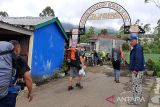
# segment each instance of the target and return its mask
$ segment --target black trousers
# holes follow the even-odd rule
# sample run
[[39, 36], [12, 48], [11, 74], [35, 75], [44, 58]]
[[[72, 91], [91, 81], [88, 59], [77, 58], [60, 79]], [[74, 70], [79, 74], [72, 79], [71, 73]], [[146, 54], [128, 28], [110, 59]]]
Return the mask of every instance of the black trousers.
[[0, 107], [15, 107], [16, 105], [16, 99], [18, 94], [12, 93], [8, 93], [8, 95], [1, 99], [0, 100]]

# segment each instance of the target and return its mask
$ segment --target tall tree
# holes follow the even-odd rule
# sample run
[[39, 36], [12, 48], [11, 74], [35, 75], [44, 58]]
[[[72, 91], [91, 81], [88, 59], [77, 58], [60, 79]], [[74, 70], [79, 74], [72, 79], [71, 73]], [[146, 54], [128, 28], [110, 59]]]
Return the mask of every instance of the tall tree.
[[87, 36], [91, 36], [95, 35], [95, 28], [91, 26], [88, 30], [86, 34]]
[[152, 30], [151, 29], [150, 24], [145, 24], [143, 28], [147, 34], [148, 33]]
[[160, 18], [157, 22], [157, 25], [154, 29], [154, 33], [152, 34], [158, 35], [159, 34], [160, 36]]
[[89, 40], [89, 38], [90, 38], [95, 35], [95, 28], [91, 26], [91, 28], [90, 26], [88, 30], [87, 30], [85, 35], [81, 36], [81, 42], [85, 42]]
[[157, 23], [159, 26], [160, 24], [160, 18]]
[[119, 34], [124, 34], [124, 25], [122, 25], [119, 30]]
[[101, 29], [100, 34], [106, 35], [107, 33], [108, 35], [108, 30], [106, 29]]
[[153, 2], [160, 10], [160, 0], [145, 0], [145, 3]]
[[42, 11], [39, 15], [40, 17], [44, 17], [53, 16], [54, 17], [55, 16], [54, 11], [50, 6], [47, 6], [46, 8], [42, 10]]
[[160, 37], [160, 18], [157, 23], [157, 28], [156, 26], [157, 32], [158, 37]]
[[9, 16], [7, 12], [3, 11], [0, 11], [0, 17], [8, 17]]
[[116, 36], [119, 38], [126, 40], [129, 38], [129, 34], [124, 34], [124, 25], [122, 25], [119, 30], [119, 34]]

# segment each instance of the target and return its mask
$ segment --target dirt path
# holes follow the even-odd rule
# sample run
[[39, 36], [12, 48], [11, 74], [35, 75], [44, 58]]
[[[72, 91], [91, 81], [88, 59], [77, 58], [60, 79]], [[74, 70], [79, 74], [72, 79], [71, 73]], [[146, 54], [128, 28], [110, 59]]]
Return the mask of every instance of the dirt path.
[[[68, 92], [67, 89], [67, 80], [66, 78], [58, 80], [59, 81], [52, 81], [47, 84], [41, 86], [34, 89], [34, 99], [33, 101], [29, 103], [26, 98], [26, 93], [24, 92], [19, 95], [17, 103], [17, 107], [113, 107], [117, 106], [117, 104], [113, 104], [105, 100], [108, 97], [113, 95], [116, 97], [120, 96], [122, 94], [120, 93], [126, 92], [126, 88], [127, 84], [129, 84], [130, 77], [121, 77], [121, 83], [118, 84], [114, 82], [114, 77], [110, 75], [109, 76], [105, 74], [112, 74], [112, 69], [109, 67], [96, 67], [94, 68], [87, 68], [87, 76], [84, 78], [83, 83], [84, 89], [80, 90], [76, 88], [72, 91]], [[124, 106], [124, 103], [120, 103], [116, 102], [117, 103], [120, 105], [123, 105]]]

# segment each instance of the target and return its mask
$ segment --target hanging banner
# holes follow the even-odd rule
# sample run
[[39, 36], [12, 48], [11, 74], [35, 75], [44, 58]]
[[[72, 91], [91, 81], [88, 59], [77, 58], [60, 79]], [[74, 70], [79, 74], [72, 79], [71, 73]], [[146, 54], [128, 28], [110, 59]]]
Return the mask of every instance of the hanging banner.
[[139, 26], [137, 25], [131, 25], [129, 30], [131, 33], [135, 32], [133, 33], [137, 33], [141, 30], [139, 30]]
[[78, 35], [72, 35], [71, 44], [72, 47], [76, 47], [78, 43]]
[[75, 47], [77, 46], [78, 42], [78, 35], [79, 29], [75, 28], [76, 29], [72, 29], [72, 37], [70, 39], [70, 46]]

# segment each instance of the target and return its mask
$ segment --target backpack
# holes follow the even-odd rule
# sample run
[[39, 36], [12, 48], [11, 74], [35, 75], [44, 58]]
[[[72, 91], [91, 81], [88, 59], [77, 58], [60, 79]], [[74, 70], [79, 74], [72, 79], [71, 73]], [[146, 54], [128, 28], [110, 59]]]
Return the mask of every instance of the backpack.
[[120, 61], [121, 60], [120, 55], [120, 48], [112, 48], [112, 60], [115, 61]]
[[14, 46], [10, 43], [9, 42], [1, 41], [0, 42], [0, 99], [1, 99], [7, 95], [8, 94], [8, 90], [10, 83], [12, 75], [12, 69], [13, 71], [12, 67], [13, 69], [12, 64], [12, 54]]
[[67, 61], [72, 61], [76, 60], [76, 58], [77, 50], [75, 48], [71, 48], [67, 50]]
[[67, 64], [70, 66], [76, 67], [80, 68], [79, 60], [80, 62], [79, 54], [78, 50], [75, 48], [71, 48], [67, 50], [67, 56], [66, 54], [67, 58]]

